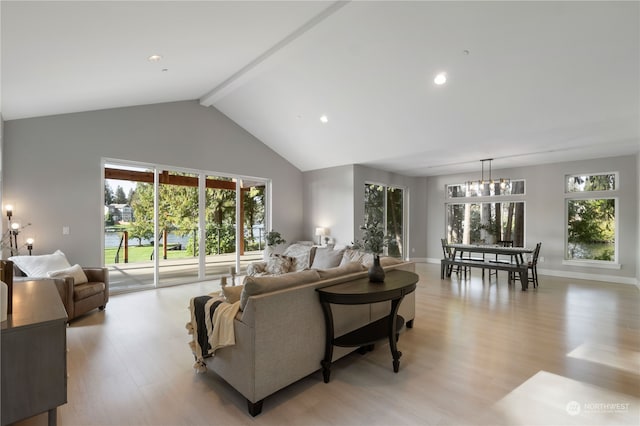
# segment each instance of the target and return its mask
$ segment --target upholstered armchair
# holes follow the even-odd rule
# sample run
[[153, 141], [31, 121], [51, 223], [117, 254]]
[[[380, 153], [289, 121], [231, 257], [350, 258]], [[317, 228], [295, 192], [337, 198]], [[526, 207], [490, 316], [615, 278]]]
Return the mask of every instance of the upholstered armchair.
[[109, 282], [108, 269], [104, 267], [82, 267], [78, 265], [70, 266], [62, 252], [58, 251], [50, 255], [36, 256], [16, 256], [11, 258], [14, 263], [14, 281], [35, 281], [45, 279], [50, 279], [54, 281], [66, 310], [69, 321], [94, 309], [104, 310], [109, 298]]
[[[75, 277], [67, 276], [54, 278], [66, 309], [69, 320], [73, 319], [94, 309], [104, 310], [109, 298], [109, 284], [108, 269], [105, 267], [81, 267], [87, 278], [87, 283], [75, 284]], [[65, 283], [61, 285], [61, 280]]]
[[86, 276], [88, 281], [80, 284], [75, 284], [75, 278], [72, 276], [44, 277], [40, 278], [26, 277], [20, 269], [14, 266], [15, 280], [20, 281], [44, 279], [50, 279], [54, 281], [59, 294], [67, 312], [68, 320], [70, 321], [94, 309], [104, 310], [109, 298], [109, 282], [108, 269], [104, 267], [82, 267], [82, 270]]

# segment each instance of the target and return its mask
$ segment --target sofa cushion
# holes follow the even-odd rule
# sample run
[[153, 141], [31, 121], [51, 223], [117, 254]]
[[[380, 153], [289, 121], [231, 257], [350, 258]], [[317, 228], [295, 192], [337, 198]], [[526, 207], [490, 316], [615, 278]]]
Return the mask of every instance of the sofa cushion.
[[333, 268], [339, 266], [341, 262], [345, 249], [339, 250], [335, 250], [331, 247], [322, 247], [318, 248], [317, 247], [311, 268], [316, 269], [324, 269]]
[[235, 286], [223, 286], [222, 289], [223, 294], [227, 303], [234, 303], [240, 300], [241, 294], [244, 287], [243, 285], [239, 285]]
[[307, 270], [305, 271], [295, 272], [277, 276], [260, 276], [256, 277], [250, 276], [245, 277], [243, 289], [241, 293], [240, 304], [240, 309], [243, 311], [250, 296], [267, 293], [300, 285], [315, 282], [320, 280], [320, 276], [316, 270]]
[[321, 280], [335, 278], [339, 276], [345, 275], [358, 272], [362, 272], [365, 269], [361, 263], [357, 262], [350, 262], [341, 266], [335, 267], [328, 269], [322, 270], [318, 270]]
[[17, 267], [24, 272], [27, 277], [47, 277], [48, 271], [55, 271], [65, 269], [71, 267], [64, 253], [57, 249], [54, 253], [46, 255], [28, 256], [13, 256], [8, 259], [14, 262]]
[[105, 289], [105, 284], [101, 282], [91, 282], [78, 285], [74, 285], [74, 300], [82, 300], [90, 297], [97, 294], [101, 294]]
[[393, 257], [385, 256], [380, 258], [380, 263], [382, 267], [390, 266], [402, 263], [404, 263], [403, 259]]
[[339, 266], [342, 266], [348, 263], [353, 262], [358, 262], [364, 264], [373, 264], [373, 256], [372, 254], [353, 249], [345, 249], [344, 253]]
[[82, 268], [79, 264], [76, 264], [71, 267], [55, 271], [51, 271], [47, 273], [47, 276], [53, 278], [72, 277], [74, 280], [74, 285], [84, 284], [88, 282], [88, 278]]

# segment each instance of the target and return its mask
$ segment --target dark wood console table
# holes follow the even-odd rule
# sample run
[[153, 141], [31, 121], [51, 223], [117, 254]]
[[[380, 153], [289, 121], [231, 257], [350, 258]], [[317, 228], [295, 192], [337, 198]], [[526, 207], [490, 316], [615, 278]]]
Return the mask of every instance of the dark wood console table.
[[1, 420], [2, 426], [48, 411], [48, 425], [55, 425], [57, 420], [57, 407], [67, 402], [66, 328], [67, 314], [53, 280], [39, 280], [37, 281], [15, 282], [13, 286], [13, 310], [6, 320], [0, 323], [1, 335]]
[[[397, 349], [398, 334], [404, 323], [404, 319], [397, 314], [401, 302], [405, 295], [413, 292], [419, 279], [418, 275], [412, 272], [401, 270], [387, 271], [384, 283], [371, 283], [367, 277], [317, 289], [324, 314], [326, 326], [326, 337], [325, 356], [321, 363], [323, 370], [324, 383], [328, 383], [330, 379], [330, 368], [333, 355], [333, 346], [350, 347], [361, 347], [374, 344], [378, 340], [388, 337], [391, 352], [393, 359], [393, 368], [396, 374], [399, 370], [399, 360], [402, 354]], [[330, 304], [352, 305], [376, 303], [391, 300], [391, 309], [389, 315], [348, 333], [334, 338], [334, 330], [333, 317]]]

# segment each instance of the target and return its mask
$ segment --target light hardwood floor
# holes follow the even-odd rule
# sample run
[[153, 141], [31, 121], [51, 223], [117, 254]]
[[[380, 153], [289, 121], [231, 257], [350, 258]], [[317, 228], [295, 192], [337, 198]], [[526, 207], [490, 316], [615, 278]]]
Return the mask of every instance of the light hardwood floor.
[[[372, 353], [347, 355], [332, 368], [331, 383], [324, 384], [320, 371], [265, 399], [263, 413], [255, 418], [248, 416], [244, 398], [213, 373], [195, 374], [186, 331], [188, 298], [216, 290], [217, 283], [201, 283], [112, 296], [105, 312], [96, 311], [72, 323], [68, 330], [68, 403], [57, 410], [60, 425], [360, 425], [364, 424], [397, 425], [503, 424], [508, 425], [640, 425], [640, 293], [634, 286], [540, 276], [540, 288], [523, 292], [507, 285], [505, 272], [484, 282], [476, 270], [469, 279], [439, 279], [439, 265], [416, 265], [421, 278], [418, 285], [415, 326], [401, 335], [398, 348], [403, 352], [399, 374], [393, 374], [388, 345], [380, 342]], [[45, 414], [22, 422], [19, 425], [45, 425]], [[281, 336], [286, 343], [286, 329]]]

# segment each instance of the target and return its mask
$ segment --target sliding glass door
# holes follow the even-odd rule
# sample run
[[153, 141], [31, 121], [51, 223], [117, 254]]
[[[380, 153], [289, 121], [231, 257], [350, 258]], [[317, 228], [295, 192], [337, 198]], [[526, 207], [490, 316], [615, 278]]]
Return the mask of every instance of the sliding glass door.
[[158, 197], [157, 232], [155, 240], [157, 245], [153, 253], [157, 257], [159, 285], [171, 285], [189, 280], [194, 282], [198, 277], [199, 262], [197, 249], [199, 242], [198, 234], [199, 228], [199, 178], [197, 174], [164, 169], [158, 172], [158, 182], [159, 186]]
[[[105, 265], [109, 267], [113, 290], [126, 290], [191, 282], [242, 273], [248, 263], [261, 258], [268, 215], [267, 204], [268, 180], [224, 176], [198, 171], [180, 170], [168, 167], [147, 167], [113, 161], [104, 164], [105, 188], [104, 247]], [[116, 198], [124, 192], [129, 196]]]

